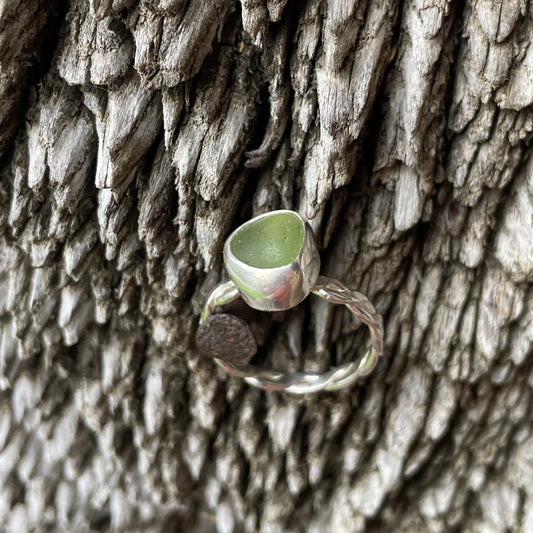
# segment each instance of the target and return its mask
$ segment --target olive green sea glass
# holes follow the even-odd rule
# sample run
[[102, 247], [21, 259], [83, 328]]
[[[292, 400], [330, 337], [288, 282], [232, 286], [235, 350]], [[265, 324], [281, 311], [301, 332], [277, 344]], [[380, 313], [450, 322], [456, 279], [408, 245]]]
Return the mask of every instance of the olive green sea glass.
[[304, 235], [304, 228], [301, 219], [295, 214], [288, 212], [279, 212], [259, 219], [248, 224], [236, 233], [231, 240], [231, 251], [238, 260], [252, 267], [264, 269], [281, 267], [290, 264], [298, 255], [302, 246]]

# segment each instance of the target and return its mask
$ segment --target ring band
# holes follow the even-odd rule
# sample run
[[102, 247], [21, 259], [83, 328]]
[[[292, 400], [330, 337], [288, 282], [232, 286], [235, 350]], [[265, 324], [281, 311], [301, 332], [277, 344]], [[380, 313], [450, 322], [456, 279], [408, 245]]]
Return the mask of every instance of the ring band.
[[[300, 372], [283, 372], [265, 369], [251, 365], [239, 366], [233, 365], [219, 358], [212, 359], [229, 374], [242, 378], [249, 384], [262, 389], [271, 390], [282, 390], [296, 394], [303, 394], [315, 392], [322, 390], [336, 390], [350, 385], [358, 378], [367, 375], [373, 370], [382, 351], [383, 335], [382, 315], [377, 314], [373, 306], [365, 296], [349, 289], [343, 284], [336, 280], [319, 275], [316, 285], [310, 290], [318, 296], [336, 304], [343, 304], [369, 328], [371, 335], [371, 345], [359, 362], [348, 362], [323, 373], [306, 371]], [[239, 289], [231, 280], [217, 286], [211, 293], [207, 300], [200, 319], [200, 325], [218, 308], [227, 304], [240, 297]]]

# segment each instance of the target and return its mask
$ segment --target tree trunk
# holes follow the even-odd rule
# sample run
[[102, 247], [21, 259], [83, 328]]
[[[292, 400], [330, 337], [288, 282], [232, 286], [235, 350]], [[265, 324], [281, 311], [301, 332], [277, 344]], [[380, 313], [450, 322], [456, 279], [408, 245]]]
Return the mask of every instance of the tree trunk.
[[[220, 0], [72, 0], [68, 6], [43, 0], [14, 0], [0, 5], [0, 530], [247, 532], [533, 532], [533, 444], [532, 425], [533, 259], [533, 2], [526, 0], [407, 1], [381, 0], [243, 0], [239, 3]], [[321, 251], [322, 271], [365, 293], [385, 318], [385, 352], [372, 375], [346, 390], [299, 397], [257, 390], [225, 374], [195, 350], [194, 335], [202, 305], [213, 286], [226, 278], [220, 252], [228, 233], [251, 216], [277, 208], [293, 208], [311, 220]], [[265, 364], [275, 368], [326, 368], [351, 356], [369, 341], [365, 328], [354, 326], [348, 311], [311, 297], [291, 312], [255, 316], [253, 326]]]

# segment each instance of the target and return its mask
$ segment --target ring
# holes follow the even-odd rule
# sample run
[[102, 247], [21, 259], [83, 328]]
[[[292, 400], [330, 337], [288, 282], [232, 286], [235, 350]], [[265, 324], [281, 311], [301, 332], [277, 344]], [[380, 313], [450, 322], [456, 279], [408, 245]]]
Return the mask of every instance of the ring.
[[220, 357], [213, 357], [214, 361], [228, 373], [242, 378], [251, 385], [268, 390], [282, 390], [296, 394], [304, 394], [324, 390], [336, 390], [352, 384], [357, 378], [368, 375], [374, 368], [382, 352], [383, 336], [382, 318], [365, 296], [349, 288], [339, 281], [319, 275], [320, 259], [313, 232], [308, 222], [296, 212], [288, 210], [280, 210], [267, 213], [254, 218], [237, 228], [228, 238], [224, 246], [224, 263], [231, 280], [218, 285], [210, 294], [200, 317], [199, 329], [216, 310], [240, 297], [252, 308], [263, 311], [277, 311], [289, 309], [297, 305], [307, 296], [312, 293], [332, 303], [344, 305], [369, 328], [372, 342], [359, 361], [345, 363], [322, 373], [308, 371], [296, 372], [284, 372], [266, 369], [248, 364], [245, 357], [243, 362], [235, 363]]

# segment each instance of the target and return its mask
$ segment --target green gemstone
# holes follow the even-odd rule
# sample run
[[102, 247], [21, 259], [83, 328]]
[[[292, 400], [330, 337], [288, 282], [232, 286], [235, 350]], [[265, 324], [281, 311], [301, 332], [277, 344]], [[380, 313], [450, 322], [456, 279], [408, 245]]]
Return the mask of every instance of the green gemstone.
[[236, 258], [247, 265], [257, 268], [275, 268], [290, 264], [298, 255], [302, 246], [304, 234], [303, 223], [295, 213], [274, 213], [251, 222], [237, 232], [230, 243], [231, 251]]

